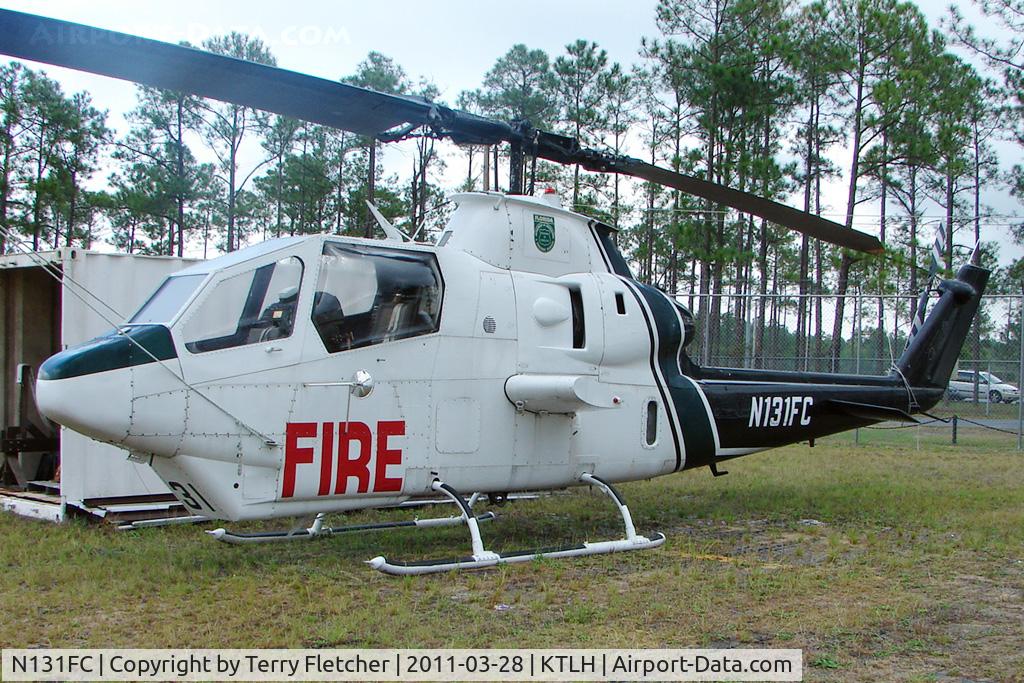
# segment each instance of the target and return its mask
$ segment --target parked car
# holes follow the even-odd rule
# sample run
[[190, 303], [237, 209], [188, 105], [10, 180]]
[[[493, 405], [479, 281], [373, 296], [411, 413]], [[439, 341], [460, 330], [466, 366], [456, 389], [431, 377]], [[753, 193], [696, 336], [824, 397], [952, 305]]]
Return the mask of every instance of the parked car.
[[986, 371], [964, 370], [958, 370], [951, 379], [947, 388], [947, 397], [951, 400], [973, 400], [976, 378], [978, 383], [978, 396], [980, 400], [987, 400], [992, 403], [998, 403], [1002, 402], [1011, 403], [1020, 400], [1020, 392], [1019, 388]]

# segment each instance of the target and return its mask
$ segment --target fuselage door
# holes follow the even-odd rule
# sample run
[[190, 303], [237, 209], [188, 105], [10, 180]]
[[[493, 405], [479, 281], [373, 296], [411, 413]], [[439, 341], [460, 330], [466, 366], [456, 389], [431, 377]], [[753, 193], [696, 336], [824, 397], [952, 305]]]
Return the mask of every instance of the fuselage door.
[[572, 402], [559, 402], [560, 386], [573, 385], [576, 378], [596, 379], [603, 343], [600, 295], [591, 275], [579, 275], [554, 278], [526, 273], [513, 273], [519, 338], [516, 382], [518, 388], [527, 387], [526, 391], [515, 392], [519, 405], [516, 413], [515, 462], [513, 469], [513, 488], [542, 486], [551, 481], [564, 480], [566, 469], [572, 467], [573, 438], [579, 405]]
[[[303, 338], [309, 326], [309, 316], [301, 313], [311, 307], [311, 293], [304, 283], [309, 270], [309, 259], [302, 254], [277, 252], [225, 270], [210, 281], [175, 326], [173, 332], [186, 380], [192, 383], [234, 379], [245, 382], [247, 376], [291, 366], [300, 359]], [[273, 381], [265, 376], [260, 382]]]

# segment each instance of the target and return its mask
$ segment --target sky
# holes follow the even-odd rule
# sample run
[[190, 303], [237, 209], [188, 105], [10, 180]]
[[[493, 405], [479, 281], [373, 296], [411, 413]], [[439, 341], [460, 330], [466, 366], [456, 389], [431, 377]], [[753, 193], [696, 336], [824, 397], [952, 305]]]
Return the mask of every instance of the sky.
[[[264, 39], [281, 67], [334, 80], [352, 73], [371, 49], [390, 56], [414, 78], [425, 77], [441, 89], [441, 99], [453, 104], [460, 91], [479, 87], [488, 68], [516, 42], [543, 49], [554, 57], [562, 52], [566, 44], [580, 38], [595, 41], [608, 52], [609, 62], [635, 63], [642, 36], [657, 36], [654, 15], [656, 0], [521, 0], [517, 3], [458, 0], [435, 1], [387, 0], [382, 2], [311, 0], [290, 3], [277, 0], [182, 0], [155, 2], [116, 0], [0, 0], [5, 8], [40, 14], [171, 42], [186, 40], [195, 43], [236, 29]], [[44, 70], [61, 83], [67, 93], [88, 90], [96, 107], [110, 110], [109, 124], [121, 133], [127, 130], [123, 115], [135, 105], [135, 87], [129, 83], [45, 65]], [[1009, 243], [1006, 215], [1024, 214], [1024, 209], [1001, 188], [987, 190], [983, 201], [1001, 218], [991, 220], [984, 228], [983, 239], [999, 241], [1002, 263], [1024, 255], [1024, 249]], [[917, 3], [934, 28], [947, 13], [948, 3], [931, 0]], [[833, 212], [845, 210], [844, 182], [838, 180], [827, 189], [826, 200]], [[399, 147], [386, 153], [386, 168], [400, 173], [408, 166], [409, 152]], [[870, 232], [878, 206], [863, 205], [854, 223]], [[1010, 145], [999, 146], [1006, 168], [1019, 160], [1021, 153]], [[977, 23], [978, 14], [970, 3], [957, 3], [964, 14]], [[842, 167], [849, 165], [847, 150], [834, 150], [835, 161]], [[452, 186], [463, 171], [460, 163], [449, 163]]]

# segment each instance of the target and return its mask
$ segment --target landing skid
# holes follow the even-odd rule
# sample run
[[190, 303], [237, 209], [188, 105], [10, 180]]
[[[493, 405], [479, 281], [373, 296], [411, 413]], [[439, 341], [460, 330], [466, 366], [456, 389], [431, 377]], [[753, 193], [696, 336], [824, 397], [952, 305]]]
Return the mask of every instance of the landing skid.
[[[237, 533], [221, 528], [205, 532], [218, 540], [232, 544], [247, 544], [309, 540], [348, 533], [383, 530], [397, 528], [423, 528], [453, 526], [465, 523], [462, 516], [420, 519], [406, 521], [388, 522], [337, 527], [324, 527], [324, 513], [319, 513], [310, 527], [288, 530], [248, 533]], [[492, 511], [473, 517], [478, 522], [488, 521], [497, 517]]]
[[443, 493], [460, 507], [462, 515], [459, 519], [465, 521], [470, 531], [472, 547], [472, 556], [449, 560], [434, 560], [411, 562], [389, 561], [381, 555], [367, 562], [373, 568], [390, 575], [417, 575], [450, 571], [460, 569], [480, 569], [505, 564], [530, 561], [537, 558], [567, 558], [654, 548], [664, 544], [665, 536], [659, 533], [650, 539], [637, 535], [628, 508], [619, 493], [610, 484], [595, 476], [584, 473], [578, 480], [598, 487], [614, 501], [623, 519], [625, 530], [625, 539], [597, 542], [557, 548], [544, 548], [500, 554], [485, 549], [480, 535], [477, 518], [473, 517], [469, 506], [455, 489], [439, 481], [433, 483], [432, 490]]

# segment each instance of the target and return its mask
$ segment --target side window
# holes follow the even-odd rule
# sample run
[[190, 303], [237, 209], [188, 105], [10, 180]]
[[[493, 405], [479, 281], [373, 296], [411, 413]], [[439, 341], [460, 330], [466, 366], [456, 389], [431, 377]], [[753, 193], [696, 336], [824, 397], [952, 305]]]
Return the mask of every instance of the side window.
[[440, 274], [434, 256], [428, 253], [327, 242], [324, 247], [319, 275], [314, 296], [312, 320], [327, 350], [332, 353], [436, 332], [439, 328], [441, 303], [443, 292]]
[[657, 440], [658, 412], [658, 405], [656, 401], [651, 400], [646, 403], [645, 424], [645, 442], [647, 446], [654, 446]]
[[569, 291], [572, 316], [573, 346], [574, 349], [581, 349], [586, 347], [586, 330], [584, 310], [582, 295], [578, 288], [571, 288]]
[[187, 349], [194, 354], [289, 337], [293, 332], [296, 309], [303, 271], [303, 263], [296, 257], [289, 257], [231, 277], [216, 284], [214, 289], [191, 315], [182, 329]]

